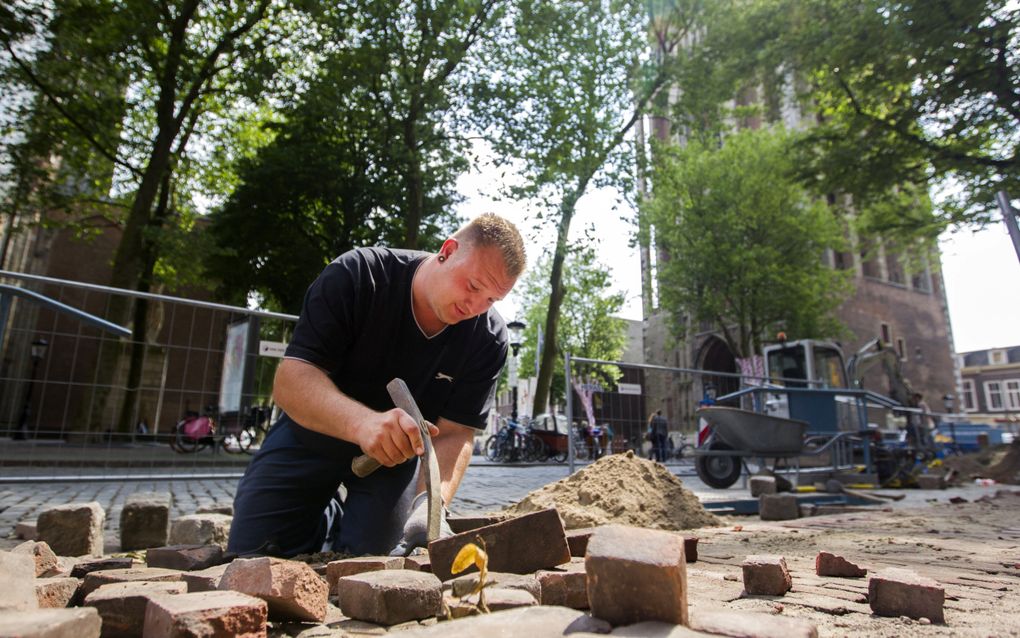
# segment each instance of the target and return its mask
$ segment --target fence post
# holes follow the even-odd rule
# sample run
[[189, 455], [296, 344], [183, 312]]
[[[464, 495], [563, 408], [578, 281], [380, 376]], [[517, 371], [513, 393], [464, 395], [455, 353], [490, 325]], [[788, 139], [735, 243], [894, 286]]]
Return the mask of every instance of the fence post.
[[575, 470], [575, 454], [573, 430], [572, 398], [571, 369], [571, 356], [568, 351], [565, 355], [565, 364], [564, 368], [565, 380], [566, 406], [567, 433], [568, 439], [568, 465], [570, 474], [573, 474]]

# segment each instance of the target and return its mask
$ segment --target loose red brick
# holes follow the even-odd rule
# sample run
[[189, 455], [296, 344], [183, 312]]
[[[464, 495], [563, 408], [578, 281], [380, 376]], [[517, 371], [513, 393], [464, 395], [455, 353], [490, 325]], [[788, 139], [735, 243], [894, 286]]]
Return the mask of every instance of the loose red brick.
[[12, 552], [17, 553], [24, 553], [32, 556], [35, 563], [35, 576], [38, 577], [43, 575], [58, 568], [59, 564], [58, 558], [46, 542], [40, 541], [28, 541], [13, 548]]
[[684, 537], [684, 545], [685, 559], [687, 564], [697, 562], [698, 558], [698, 547], [699, 537]]
[[156, 547], [146, 550], [146, 564], [150, 567], [157, 567], [187, 571], [193, 571], [205, 569], [223, 563], [223, 549], [217, 545], [178, 545], [174, 546]]
[[691, 629], [710, 634], [734, 637], [761, 638], [818, 638], [817, 626], [807, 620], [763, 613], [728, 611], [697, 611], [691, 615]]
[[[526, 590], [518, 589], [512, 589], [500, 587], [486, 587], [484, 593], [486, 605], [491, 612], [494, 612], [522, 607], [530, 607], [537, 606], [538, 602], [534, 596]], [[467, 597], [469, 601], [478, 602], [478, 594]]]
[[202, 570], [187, 572], [182, 573], [182, 579], [187, 585], [189, 592], [204, 591], [211, 591], [219, 589], [219, 584], [229, 564], [222, 564]]
[[70, 606], [81, 583], [80, 579], [65, 577], [56, 578], [36, 578], [35, 583], [35, 590], [39, 608], [62, 608]]
[[584, 557], [587, 550], [587, 546], [591, 536], [595, 532], [595, 527], [584, 528], [571, 530], [566, 531], [568, 545], [571, 557]]
[[548, 570], [539, 570], [535, 575], [540, 584], [540, 604], [548, 606], [561, 606], [580, 610], [589, 609], [587, 590], [587, 576], [583, 564], [569, 563], [567, 565]]
[[[499, 572], [488, 572], [486, 579], [486, 587], [497, 587], [507, 589], [517, 589], [526, 591], [537, 600], [541, 597], [541, 585], [533, 574], [515, 574]], [[467, 595], [477, 587], [479, 575], [477, 572], [459, 577], [447, 582], [453, 595], [458, 597]]]
[[0, 615], [0, 636], [16, 636], [20, 638], [62, 638], [66, 637], [83, 638], [99, 638], [102, 620], [96, 610], [89, 608], [75, 608], [73, 609], [40, 609], [28, 611], [6, 612]]
[[746, 558], [742, 565], [744, 588], [745, 592], [750, 595], [782, 596], [792, 588], [792, 579], [787, 567], [785, 560], [782, 556], [764, 555], [753, 555]]
[[345, 615], [353, 619], [387, 625], [393, 625], [412, 620], [418, 620], [436, 616], [440, 613], [442, 602], [442, 584], [436, 576], [428, 573], [408, 570], [381, 570], [343, 577], [338, 582], [340, 608]]
[[22, 540], [38, 540], [37, 522], [33, 521], [22, 521], [15, 524], [15, 537]]
[[84, 578], [87, 574], [97, 571], [120, 569], [129, 569], [135, 566], [134, 560], [127, 557], [109, 557], [111, 558], [89, 559], [77, 562], [72, 569], [70, 575], [77, 578]]
[[406, 561], [404, 557], [376, 556], [365, 556], [332, 561], [326, 565], [326, 579], [329, 585], [329, 592], [332, 596], [337, 593], [337, 582], [339, 578], [367, 572], [388, 569], [404, 569]]
[[656, 620], [684, 625], [688, 623], [687, 580], [683, 538], [667, 532], [614, 525], [598, 528], [589, 542], [585, 563], [588, 595], [592, 614], [614, 625], [620, 625], [649, 620]]
[[799, 517], [799, 508], [796, 496], [792, 494], [762, 494], [759, 498], [759, 513], [761, 520], [778, 521], [795, 519]]
[[97, 609], [102, 619], [102, 631], [104, 638], [138, 636], [140, 628], [144, 626], [145, 614], [148, 602], [153, 596], [188, 593], [184, 582], [126, 582], [103, 585], [85, 597], [83, 605]]
[[70, 504], [51, 507], [42, 512], [37, 519], [37, 529], [39, 540], [46, 542], [57, 555], [78, 556], [86, 555], [99, 556], [103, 554], [103, 529], [105, 521], [105, 512], [98, 502]]
[[751, 476], [749, 482], [750, 494], [753, 499], [765, 494], [774, 494], [778, 493], [776, 478], [773, 476]]
[[225, 549], [229, 533], [232, 517], [213, 513], [181, 516], [172, 522], [168, 545], [201, 545], [216, 544]]
[[241, 638], [264, 638], [267, 634], [267, 603], [261, 599], [232, 591], [216, 591], [171, 595], [155, 595], [147, 603], [142, 634], [147, 638], [226, 636]]
[[182, 572], [168, 569], [139, 567], [127, 569], [102, 570], [89, 573], [85, 576], [81, 590], [84, 597], [103, 585], [121, 582], [138, 582], [153, 581], [157, 582], [182, 581]]
[[7, 611], [25, 611], [39, 608], [34, 586], [35, 574], [35, 561], [32, 555], [26, 553], [0, 552], [0, 582], [3, 586], [0, 590], [0, 610]]
[[556, 509], [546, 509], [504, 521], [496, 524], [431, 542], [428, 547], [433, 573], [442, 580], [447, 580], [452, 576], [450, 569], [457, 553], [468, 543], [474, 543], [479, 535], [484, 541], [490, 570], [523, 574], [560, 565], [570, 560], [570, 553], [562, 523]]
[[935, 623], [944, 623], [944, 609], [945, 595], [943, 587], [934, 580], [905, 569], [889, 568], [870, 576], [868, 583], [869, 588], [868, 599], [872, 611], [881, 616], [907, 616], [915, 619], [926, 618]]
[[939, 474], [921, 474], [916, 477], [919, 489], [932, 490], [941, 490], [946, 489], [947, 485], [943, 475]]
[[120, 542], [123, 551], [167, 546], [170, 530], [170, 511], [172, 498], [169, 492], [137, 492], [128, 496], [120, 515]]
[[850, 578], [857, 578], [865, 576], [868, 570], [860, 567], [841, 556], [833, 554], [829, 552], [822, 551], [817, 554], [815, 563], [816, 575], [821, 576], [841, 577]]
[[409, 569], [415, 571], [421, 571], [431, 573], [431, 560], [427, 554], [419, 554], [405, 557], [404, 562], [403, 569]]
[[232, 590], [260, 598], [267, 602], [270, 617], [274, 620], [295, 620], [321, 622], [325, 617], [329, 592], [328, 584], [305, 563], [277, 558], [260, 557], [249, 559], [236, 559], [226, 569], [219, 583], [220, 590]]
[[447, 517], [447, 521], [452, 531], [456, 534], [474, 530], [501, 522], [507, 518], [506, 516], [500, 516], [495, 516], [456, 517], [454, 516]]

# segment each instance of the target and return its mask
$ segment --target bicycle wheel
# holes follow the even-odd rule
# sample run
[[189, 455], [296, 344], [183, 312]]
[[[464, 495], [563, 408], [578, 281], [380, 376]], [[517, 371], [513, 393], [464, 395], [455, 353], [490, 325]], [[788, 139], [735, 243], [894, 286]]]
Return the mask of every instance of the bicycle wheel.
[[538, 437], [529, 434], [524, 436], [523, 441], [523, 460], [527, 462], [533, 462], [543, 460], [542, 455], [544, 444]]
[[184, 429], [183, 424], [179, 424], [175, 434], [176, 450], [181, 453], [193, 453], [205, 448], [205, 443], [200, 439], [188, 436]]
[[676, 452], [675, 458], [679, 461], [683, 462], [686, 461], [691, 462], [694, 458], [694, 446], [690, 444], [681, 445]]
[[246, 427], [235, 433], [228, 434], [222, 437], [221, 442], [224, 451], [233, 454], [250, 453], [250, 448], [255, 439], [256, 433], [254, 427]]

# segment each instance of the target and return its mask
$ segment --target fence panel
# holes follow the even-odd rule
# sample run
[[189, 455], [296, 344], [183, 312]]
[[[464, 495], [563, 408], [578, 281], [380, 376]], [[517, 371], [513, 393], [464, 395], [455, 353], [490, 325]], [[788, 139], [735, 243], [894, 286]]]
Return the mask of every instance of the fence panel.
[[[279, 358], [259, 355], [260, 342], [282, 343], [288, 339], [297, 317], [156, 294], [147, 294], [0, 270], [0, 331], [0, 479], [24, 480], [49, 476], [112, 477], [188, 474], [207, 469], [230, 475], [241, 474], [248, 458], [236, 445], [239, 429], [270, 408], [272, 378]], [[172, 449], [177, 424], [187, 415], [209, 415], [219, 428], [210, 441], [220, 443], [225, 433], [234, 446], [213, 445], [189, 454]], [[81, 312], [128, 328], [135, 323], [146, 326], [142, 335], [123, 337], [83, 319]], [[47, 303], [11, 292], [11, 287], [46, 297]]]

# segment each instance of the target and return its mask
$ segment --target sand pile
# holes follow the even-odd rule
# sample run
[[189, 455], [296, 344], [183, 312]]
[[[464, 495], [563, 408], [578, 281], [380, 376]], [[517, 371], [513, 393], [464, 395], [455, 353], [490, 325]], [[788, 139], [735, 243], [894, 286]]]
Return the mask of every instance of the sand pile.
[[956, 470], [964, 480], [979, 478], [991, 478], [1000, 483], [1013, 484], [1020, 484], [1020, 439], [1016, 439], [1010, 446], [998, 446], [984, 449], [974, 453], [956, 456], [950, 456], [944, 459], [945, 467]]
[[509, 514], [515, 516], [555, 506], [568, 530], [612, 523], [666, 530], [681, 530], [723, 524], [718, 518], [704, 509], [698, 499], [684, 487], [679, 479], [660, 464], [634, 456], [632, 452], [607, 456], [566, 478], [533, 491], [519, 502], [506, 509]]

